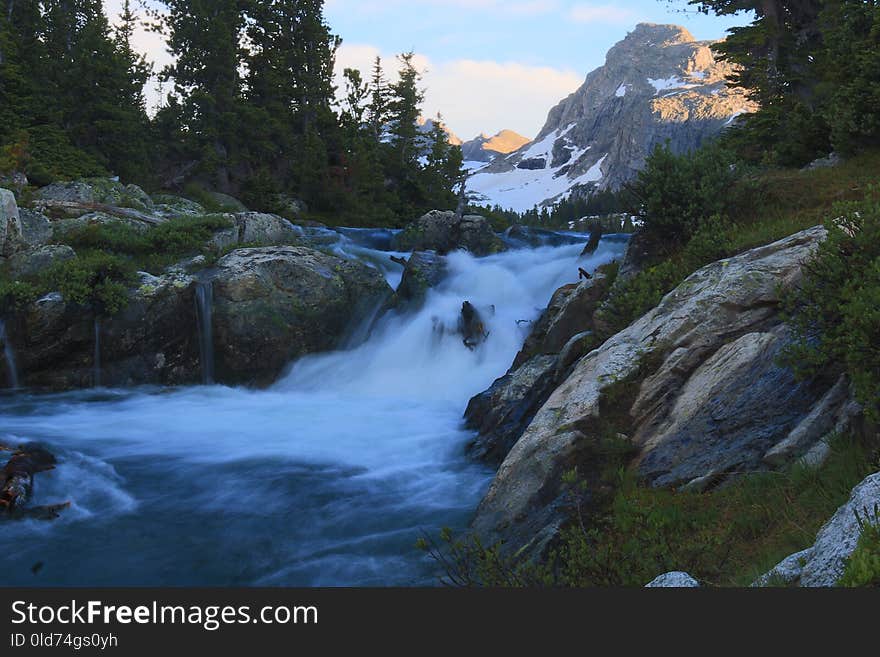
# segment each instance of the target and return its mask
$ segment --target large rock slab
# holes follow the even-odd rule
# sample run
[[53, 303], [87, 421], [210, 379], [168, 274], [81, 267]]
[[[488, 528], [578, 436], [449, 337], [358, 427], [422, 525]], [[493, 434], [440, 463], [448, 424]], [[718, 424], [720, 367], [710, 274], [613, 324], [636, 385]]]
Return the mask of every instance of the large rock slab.
[[434, 210], [424, 215], [410, 224], [394, 238], [393, 245], [396, 251], [435, 251], [442, 255], [458, 249], [464, 249], [476, 256], [484, 256], [507, 250], [503, 241], [496, 235], [487, 219], [476, 215], [466, 215], [460, 218], [455, 212]]
[[512, 367], [517, 368], [536, 355], [560, 353], [572, 337], [593, 329], [593, 316], [598, 304], [607, 291], [606, 276], [598, 271], [593, 278], [559, 288], [554, 294], [548, 306], [534, 325], [521, 350], [517, 355]]
[[91, 178], [68, 182], [55, 182], [37, 191], [36, 196], [37, 201], [58, 201], [82, 204], [98, 203], [112, 206], [125, 207], [148, 213], [153, 211], [154, 203], [150, 196], [139, 187], [131, 184], [126, 185], [117, 180], [106, 178]]
[[[677, 390], [695, 374], [721, 391], [727, 366], [746, 383], [751, 367], [763, 362], [768, 387], [785, 379], [764, 361], [778, 340], [780, 294], [800, 281], [803, 262], [812, 254], [827, 232], [818, 226], [772, 244], [711, 264], [695, 272], [651, 311], [576, 363], [566, 380], [550, 396], [502, 464], [473, 521], [473, 529], [487, 543], [504, 541], [508, 550], [517, 552], [560, 521], [561, 474], [572, 467], [596, 467], [595, 453], [600, 434], [600, 399], [607, 386], [632, 375], [650, 363], [652, 380], [636, 409], [641, 422], [658, 428], [657, 433], [646, 430], [638, 433], [641, 452], [636, 462], [646, 464], [643, 473], [651, 482], [683, 482], [695, 475], [709, 474], [697, 453], [688, 451], [685, 440], [668, 441], [669, 427], [675, 426], [676, 416], [669, 412], [678, 402]], [[741, 399], [725, 411], [732, 427], [737, 410], [743, 426], [763, 400], [752, 396], [748, 404], [742, 394]], [[762, 436], [760, 449], [750, 445], [746, 451], [749, 462], [760, 459], [766, 451], [778, 437]], [[699, 391], [695, 382], [690, 401], [682, 401], [681, 410], [691, 409]], [[699, 368], [729, 344], [710, 366]], [[738, 461], [729, 454], [721, 461], [727, 464]], [[704, 427], [706, 417], [691, 411]], [[737, 344], [738, 340], [750, 334], [757, 334]]]
[[[703, 485], [707, 478], [718, 479], [727, 474], [765, 470], [762, 460], [767, 450], [777, 439], [791, 431], [821, 397], [820, 390], [796, 379], [792, 371], [776, 363], [781, 351], [790, 343], [784, 326], [769, 331], [749, 333], [721, 347], [688, 376], [676, 396], [655, 413], [645, 415], [633, 440], [641, 447], [637, 467], [641, 479], [653, 486]], [[653, 400], [659, 395], [665, 400], [678, 377], [672, 376], [666, 382], [662, 376], [645, 380], [632, 414], [637, 417], [646, 398]], [[680, 367], [683, 359], [679, 353], [674, 362]]]
[[557, 383], [556, 376], [557, 356], [539, 354], [494, 382], [490, 388], [471, 399], [465, 413], [466, 427], [479, 431], [479, 435], [468, 448], [469, 455], [473, 458], [497, 465], [503, 461]]
[[220, 260], [212, 277], [214, 304], [214, 330], [218, 381], [270, 383], [290, 361], [302, 355], [334, 348], [358, 323], [387, 301], [392, 291], [379, 271], [357, 262], [346, 260], [304, 247], [286, 246], [238, 249]]
[[[126, 386], [144, 384], [172, 385], [197, 383], [201, 380], [198, 341], [195, 323], [194, 279], [176, 271], [161, 278], [143, 274], [141, 283], [130, 290], [128, 306], [117, 315], [96, 320], [92, 310], [68, 302], [57, 292], [46, 295], [21, 311], [7, 325], [15, 352], [22, 385], [38, 389], [61, 390], [92, 387], [98, 381], [105, 386]], [[99, 364], [95, 360], [96, 331], [99, 339]]]

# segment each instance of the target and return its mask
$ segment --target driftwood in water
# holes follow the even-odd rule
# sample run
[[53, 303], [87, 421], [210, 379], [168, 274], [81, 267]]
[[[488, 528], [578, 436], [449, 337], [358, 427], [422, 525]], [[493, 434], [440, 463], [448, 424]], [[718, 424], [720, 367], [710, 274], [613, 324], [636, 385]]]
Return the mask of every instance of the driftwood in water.
[[397, 256], [391, 255], [390, 258], [391, 261], [402, 266], [406, 268], [408, 264], [408, 261], [404, 258], [399, 257]]
[[596, 251], [600, 243], [603, 233], [601, 225], [596, 224], [591, 227], [589, 241], [582, 252], [581, 256], [592, 255]]
[[[0, 474], [0, 516], [15, 518], [31, 518], [47, 520], [57, 518], [60, 511], [68, 507], [71, 503], [29, 508], [25, 507], [33, 495], [34, 475], [55, 469], [57, 461], [53, 454], [38, 446], [27, 445], [15, 450]], [[0, 445], [0, 449], [11, 450]]]
[[583, 268], [579, 268], [579, 280], [584, 279], [589, 280], [593, 278], [591, 274], [584, 269]]
[[98, 203], [50, 200], [41, 200], [36, 202], [35, 206], [42, 211], [53, 210], [74, 214], [79, 213], [100, 212], [117, 217], [135, 220], [154, 225], [165, 223], [165, 218], [147, 214], [131, 208], [126, 208]]
[[[489, 336], [489, 333], [485, 330], [485, 326], [482, 318], [477, 310], [469, 301], [465, 301], [462, 306], [459, 327], [460, 332], [463, 337], [463, 343], [468, 349], [473, 350]], [[494, 306], [492, 310], [494, 313]]]

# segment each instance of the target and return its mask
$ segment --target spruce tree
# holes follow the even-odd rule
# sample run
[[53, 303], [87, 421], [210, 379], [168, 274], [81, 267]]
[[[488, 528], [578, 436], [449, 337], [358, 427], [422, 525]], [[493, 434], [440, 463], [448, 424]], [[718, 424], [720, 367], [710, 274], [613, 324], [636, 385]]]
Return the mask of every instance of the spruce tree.
[[389, 98], [390, 92], [389, 85], [383, 70], [381, 57], [377, 56], [372, 67], [370, 83], [370, 100], [367, 110], [367, 119], [375, 142], [381, 141], [389, 118]]
[[244, 0], [163, 0], [166, 12], [153, 14], [166, 36], [168, 48], [176, 60], [162, 72], [162, 79], [173, 82], [175, 94], [179, 100], [183, 128], [188, 136], [188, 156], [198, 163], [196, 171], [220, 191], [234, 191], [233, 167], [240, 165], [239, 151], [241, 143], [242, 83], [240, 72], [244, 59], [242, 44], [245, 27], [245, 10], [249, 4]]

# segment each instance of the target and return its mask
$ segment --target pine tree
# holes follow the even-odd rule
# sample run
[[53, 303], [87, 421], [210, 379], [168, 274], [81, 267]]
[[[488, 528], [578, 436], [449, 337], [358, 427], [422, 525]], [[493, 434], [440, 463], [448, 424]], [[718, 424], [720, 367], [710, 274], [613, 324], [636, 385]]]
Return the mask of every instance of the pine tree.
[[370, 83], [370, 100], [367, 110], [367, 119], [373, 136], [376, 142], [381, 141], [389, 118], [389, 85], [383, 70], [381, 57], [377, 56], [372, 67]]
[[438, 113], [432, 124], [429, 134], [429, 140], [430, 148], [426, 157], [426, 163], [424, 169], [424, 175], [426, 182], [427, 203], [433, 208], [446, 209], [456, 204], [456, 195], [453, 188], [461, 181], [463, 174], [461, 167], [463, 160], [461, 148], [450, 144], [442, 116]]
[[265, 119], [262, 132], [253, 141], [259, 145], [284, 182], [305, 196], [309, 204], [326, 205], [327, 196], [324, 192], [315, 197], [320, 187], [315, 181], [327, 178], [331, 160], [338, 159], [341, 139], [338, 133], [338, 120], [332, 108], [335, 94], [333, 79], [335, 54], [341, 40], [332, 34], [323, 17], [323, 0], [299, 0], [295, 2], [273, 2], [269, 0], [254, 0], [250, 8], [247, 33], [251, 48], [247, 58], [248, 75], [246, 83], [249, 108]]
[[166, 36], [168, 48], [176, 60], [161, 73], [164, 80], [173, 81], [175, 94], [178, 98], [185, 131], [188, 135], [188, 154], [198, 162], [198, 172], [221, 191], [233, 191], [233, 168], [242, 162], [239, 156], [242, 103], [242, 82], [240, 72], [244, 59], [242, 44], [245, 27], [245, 9], [249, 3], [244, 0], [163, 0], [166, 12], [153, 14]]
[[424, 91], [419, 87], [421, 76], [414, 63], [415, 54], [411, 51], [398, 56], [401, 67], [398, 74], [398, 79], [391, 87], [391, 100], [389, 104], [389, 133], [394, 155], [400, 173], [405, 177], [407, 173], [415, 169], [420, 152], [418, 122], [421, 113], [420, 108], [424, 98]]

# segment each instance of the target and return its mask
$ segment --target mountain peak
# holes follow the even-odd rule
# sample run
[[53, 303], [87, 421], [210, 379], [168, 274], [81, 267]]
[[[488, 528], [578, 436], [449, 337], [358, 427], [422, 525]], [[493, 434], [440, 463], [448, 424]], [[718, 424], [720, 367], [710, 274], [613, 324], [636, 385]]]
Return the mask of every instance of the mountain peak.
[[589, 73], [581, 87], [550, 110], [545, 125], [534, 141], [510, 154], [496, 158], [469, 180], [469, 187], [488, 202], [523, 211], [537, 205], [549, 205], [568, 196], [577, 188], [581, 194], [593, 189], [618, 189], [637, 174], [654, 145], [669, 142], [675, 153], [692, 150], [756, 108], [743, 89], [727, 87], [727, 80], [735, 71], [729, 62], [717, 61], [708, 41], [698, 41], [682, 26], [641, 23], [610, 50], [603, 66]]
[[672, 45], [696, 42], [696, 39], [691, 32], [681, 25], [669, 24], [639, 23], [632, 32], [628, 34], [623, 43], [629, 41], [644, 42], [648, 42], [648, 45]]
[[491, 136], [484, 132], [472, 140], [462, 144], [462, 151], [464, 159], [469, 161], [488, 162], [500, 155], [506, 155], [515, 151], [531, 141], [529, 139], [511, 130], [504, 129]]

